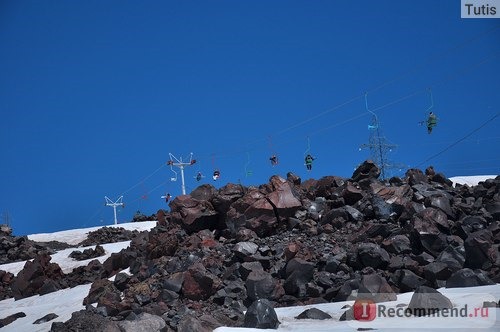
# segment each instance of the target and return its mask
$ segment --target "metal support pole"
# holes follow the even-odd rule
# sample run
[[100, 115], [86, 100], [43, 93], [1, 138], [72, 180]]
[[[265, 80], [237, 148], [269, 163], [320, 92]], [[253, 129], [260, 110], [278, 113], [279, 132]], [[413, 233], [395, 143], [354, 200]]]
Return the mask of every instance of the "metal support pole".
[[184, 165], [182, 165], [179, 167], [181, 171], [181, 185], [182, 195], [186, 195], [185, 179], [184, 176]]
[[122, 202], [123, 198], [123, 196], [121, 196], [115, 201], [114, 202], [106, 196], [105, 197], [106, 202], [105, 204], [106, 206], [110, 206], [113, 207], [114, 213], [114, 224], [117, 225], [118, 223], [117, 217], [117, 213], [116, 208], [119, 206], [124, 206], [124, 203]]
[[174, 166], [179, 168], [181, 172], [181, 187], [182, 195], [186, 195], [186, 188], [185, 183], [184, 170], [185, 166], [190, 166], [197, 162], [196, 161], [193, 157], [193, 153], [190, 154], [190, 158], [189, 162], [183, 162], [181, 156], [179, 159], [175, 157], [172, 153], [169, 153], [170, 160], [169, 160], [167, 164], [170, 165], [172, 170], [175, 174], [175, 172], [172, 168]]

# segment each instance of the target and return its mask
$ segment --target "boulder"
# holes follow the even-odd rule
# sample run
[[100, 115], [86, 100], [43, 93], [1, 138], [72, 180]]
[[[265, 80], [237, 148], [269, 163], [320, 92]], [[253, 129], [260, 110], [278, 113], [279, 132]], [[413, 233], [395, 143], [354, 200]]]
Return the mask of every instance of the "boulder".
[[420, 286], [414, 293], [411, 299], [407, 309], [405, 310], [405, 314], [410, 314], [417, 317], [426, 316], [434, 316], [438, 312], [442, 310], [448, 310], [453, 308], [452, 302], [445, 296], [438, 291], [432, 288], [425, 286]]
[[182, 195], [177, 197], [170, 203], [171, 213], [170, 213], [172, 222], [179, 224], [186, 232], [191, 233], [197, 232], [204, 229], [216, 229], [218, 222], [218, 215], [213, 206], [209, 201], [195, 199], [189, 195]]
[[277, 316], [275, 311], [272, 305], [268, 300], [262, 299], [258, 299], [252, 303], [246, 312], [244, 318], [244, 322], [243, 326], [247, 328], [272, 329], [276, 329], [279, 327], [280, 323]]

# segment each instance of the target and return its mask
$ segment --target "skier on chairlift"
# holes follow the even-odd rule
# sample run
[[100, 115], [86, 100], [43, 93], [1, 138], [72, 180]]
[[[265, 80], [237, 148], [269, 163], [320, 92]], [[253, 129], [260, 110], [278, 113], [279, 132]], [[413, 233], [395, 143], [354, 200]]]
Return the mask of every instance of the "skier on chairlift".
[[428, 134], [432, 134], [431, 133], [433, 129], [437, 124], [437, 118], [435, 114], [431, 111], [427, 120], [427, 124]]
[[214, 169], [213, 176], [213, 180], [215, 181], [219, 179], [220, 177], [220, 172], [217, 168], [215, 171]]
[[271, 163], [272, 166], [276, 166], [278, 163], [278, 159], [276, 155], [272, 155], [269, 159], [270, 159]]
[[199, 181], [201, 180], [203, 176], [201, 172], [198, 172], [196, 176], [196, 180]]
[[165, 202], [168, 203], [171, 197], [172, 196], [168, 193], [163, 197], [165, 198]]
[[315, 159], [316, 158], [313, 158], [309, 153], [305, 158], [305, 164], [308, 171], [312, 170], [312, 164]]

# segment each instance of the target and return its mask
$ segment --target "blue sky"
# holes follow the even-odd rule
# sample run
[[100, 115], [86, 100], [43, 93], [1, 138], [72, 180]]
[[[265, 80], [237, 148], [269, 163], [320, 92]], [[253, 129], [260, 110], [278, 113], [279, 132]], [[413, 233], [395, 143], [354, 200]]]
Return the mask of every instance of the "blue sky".
[[[0, 2], [0, 154], [0, 213], [8, 218], [17, 235], [109, 224], [113, 222], [113, 209], [104, 206], [104, 195], [114, 199], [123, 194], [126, 207], [119, 210], [119, 221], [129, 221], [137, 210], [149, 215], [167, 206], [159, 197], [167, 192], [179, 196], [181, 183], [168, 180], [175, 175], [166, 164], [170, 153], [187, 160], [191, 151], [198, 162], [185, 170], [188, 193], [203, 182], [219, 187], [229, 182], [250, 185], [266, 183], [272, 174], [286, 175], [290, 170], [305, 179], [333, 175], [350, 177], [356, 165], [369, 157], [369, 150], [358, 148], [368, 142], [371, 117], [365, 106], [365, 92], [370, 110], [375, 111], [385, 138], [399, 146], [387, 155], [394, 164], [423, 168], [430, 165], [447, 176], [500, 173], [499, 117], [487, 122], [500, 112], [500, 21], [496, 19], [460, 19], [460, 1], [440, 1], [10, 1]], [[440, 122], [431, 135], [417, 122], [425, 120], [431, 102]], [[310, 174], [306, 171], [303, 159], [307, 150], [317, 158]], [[273, 169], [268, 159], [276, 151], [281, 163]], [[221, 170], [221, 179], [215, 183], [210, 177], [215, 167]], [[198, 170], [207, 176], [199, 183], [193, 178]]]

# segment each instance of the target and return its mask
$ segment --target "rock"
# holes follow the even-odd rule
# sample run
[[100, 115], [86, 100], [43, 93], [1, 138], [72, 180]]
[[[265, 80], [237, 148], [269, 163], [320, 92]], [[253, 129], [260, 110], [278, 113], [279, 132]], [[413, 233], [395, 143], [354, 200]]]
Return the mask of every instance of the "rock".
[[208, 271], [206, 269], [201, 263], [196, 263], [192, 265], [184, 275], [184, 280], [182, 288], [182, 293], [186, 298], [197, 301], [200, 300], [206, 300], [212, 295], [216, 292], [220, 285], [220, 281], [219, 278]]
[[27, 261], [22, 269], [14, 279], [11, 285], [12, 292], [16, 300], [42, 293], [44, 294], [61, 289], [60, 281], [64, 278], [64, 274], [58, 264], [54, 263], [50, 263], [51, 256], [45, 253], [38, 256], [32, 261]]
[[195, 199], [189, 195], [179, 195], [170, 203], [171, 213], [170, 213], [172, 222], [179, 224], [184, 230], [190, 234], [205, 229], [216, 229], [218, 222], [218, 215], [213, 206], [209, 201]]
[[342, 196], [344, 200], [347, 205], [353, 205], [357, 202], [361, 200], [364, 196], [363, 190], [350, 183], [347, 183], [342, 193]]
[[470, 234], [465, 241], [465, 262], [464, 266], [475, 269], [476, 268], [487, 270], [492, 267], [493, 263], [497, 260], [495, 249], [492, 247], [493, 243], [493, 236], [490, 230], [481, 230]]
[[260, 299], [268, 299], [273, 300], [277, 298], [277, 292], [278, 284], [269, 273], [259, 270], [253, 270], [248, 276], [245, 282], [245, 286], [247, 291], [248, 298], [253, 301]]
[[425, 286], [420, 286], [414, 293], [411, 299], [407, 309], [405, 310], [405, 314], [410, 314], [417, 317], [426, 316], [433, 316], [437, 312], [446, 309], [446, 310], [454, 308], [450, 300], [435, 289]]
[[417, 275], [413, 272], [409, 270], [405, 269], [401, 269], [394, 272], [393, 277], [394, 282], [401, 292], [408, 292], [413, 291], [426, 283], [426, 280]]
[[321, 320], [330, 319], [333, 317], [323, 311], [316, 308], [311, 308], [304, 311], [294, 318], [297, 319], [306, 319]]
[[390, 257], [388, 253], [378, 245], [371, 243], [363, 243], [358, 246], [357, 252], [357, 256], [359, 261], [364, 267], [368, 267], [379, 268], [383, 269], [389, 265], [390, 261]]
[[390, 237], [382, 242], [382, 247], [388, 252], [394, 254], [402, 254], [409, 253], [412, 251], [410, 239], [405, 235], [401, 234]]
[[72, 313], [71, 318], [65, 322], [53, 322], [50, 331], [53, 332], [65, 332], [69, 331], [88, 332], [104, 331], [107, 332], [125, 332], [119, 328], [117, 323], [109, 320], [93, 311], [82, 310]]
[[292, 217], [299, 208], [302, 208], [302, 202], [298, 199], [298, 195], [295, 191], [291, 183], [278, 176], [273, 176], [270, 180], [271, 186], [272, 184], [273, 191], [267, 195], [267, 199], [276, 210], [279, 217], [283, 218]]
[[405, 175], [409, 184], [412, 186], [418, 184], [426, 183], [428, 182], [428, 178], [427, 177], [421, 170], [417, 169], [409, 169], [406, 173]]
[[134, 320], [125, 320], [118, 322], [118, 326], [119, 326], [122, 332], [161, 332], [166, 325], [165, 321], [161, 317], [147, 313], [141, 313], [136, 316]]
[[90, 249], [85, 249], [83, 252], [79, 251], [74, 251], [68, 256], [78, 261], [86, 260], [102, 256], [106, 253], [105, 252], [104, 248], [100, 245], [96, 245], [95, 249], [89, 248]]
[[437, 281], [442, 280], [446, 280], [450, 277], [454, 270], [446, 263], [440, 262], [432, 262], [424, 267], [424, 276], [427, 281], [433, 286], [437, 286]]
[[287, 262], [286, 271], [286, 275], [287, 277], [284, 284], [284, 287], [286, 294], [292, 295], [300, 297], [305, 297], [307, 293], [307, 283], [312, 280], [315, 267], [315, 264], [304, 260], [299, 258], [294, 258]]
[[436, 262], [446, 263], [449, 268], [453, 271], [457, 271], [463, 267], [465, 262], [465, 251], [464, 247], [454, 247], [450, 245], [445, 248], [437, 257]]
[[7, 326], [19, 318], [26, 317], [26, 314], [23, 312], [20, 312], [13, 314], [1, 319], [0, 320], [0, 328]]
[[478, 270], [474, 271], [468, 268], [463, 269], [459, 270], [452, 274], [450, 278], [447, 279], [446, 284], [446, 288], [472, 287], [478, 286], [489, 285], [494, 285], [495, 283], [485, 275], [482, 271]]
[[200, 317], [196, 317], [190, 314], [183, 316], [179, 323], [177, 327], [177, 332], [211, 332], [216, 328], [222, 325], [212, 317], [210, 317], [205, 315]]
[[376, 179], [380, 176], [381, 172], [380, 170], [375, 163], [371, 160], [367, 160], [357, 167], [352, 176], [352, 180], [355, 182], [359, 182], [360, 180], [367, 179]]
[[258, 245], [252, 242], [239, 242], [233, 247], [233, 251], [235, 255], [241, 258], [246, 258], [246, 257], [254, 255], [257, 251], [258, 249]]
[[38, 324], [45, 323], [54, 319], [60, 316], [57, 316], [59, 315], [52, 313], [50, 313], [38, 319], [33, 322], [33, 324]]
[[277, 316], [275, 311], [271, 303], [267, 300], [263, 299], [260, 299], [253, 302], [250, 306], [245, 314], [244, 318], [244, 322], [243, 326], [247, 328], [272, 329], [276, 329], [279, 327], [280, 323]]
[[359, 286], [358, 295], [364, 299], [368, 299], [372, 300], [376, 302], [395, 301], [397, 298], [396, 294], [389, 284], [385, 278], [376, 274], [371, 274], [367, 275], [364, 275]]

